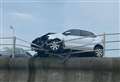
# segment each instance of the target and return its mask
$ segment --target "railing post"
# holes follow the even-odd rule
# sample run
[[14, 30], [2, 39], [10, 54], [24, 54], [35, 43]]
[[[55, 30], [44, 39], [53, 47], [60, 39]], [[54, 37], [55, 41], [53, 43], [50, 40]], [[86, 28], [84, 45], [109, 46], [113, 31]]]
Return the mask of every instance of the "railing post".
[[15, 57], [15, 53], [16, 49], [15, 51], [16, 47], [16, 37], [14, 35], [13, 40], [13, 48], [12, 57], [13, 59]]
[[104, 54], [105, 54], [106, 42], [106, 34], [104, 32], [103, 37], [103, 42], [104, 50]]

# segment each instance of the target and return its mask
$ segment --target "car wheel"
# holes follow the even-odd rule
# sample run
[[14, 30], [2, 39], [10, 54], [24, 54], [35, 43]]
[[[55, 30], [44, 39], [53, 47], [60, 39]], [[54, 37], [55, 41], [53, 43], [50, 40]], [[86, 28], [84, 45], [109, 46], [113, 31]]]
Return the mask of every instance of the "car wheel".
[[96, 46], [94, 49], [95, 56], [98, 57], [103, 57], [104, 53], [104, 51], [102, 47], [100, 46]]
[[63, 50], [63, 46], [64, 48], [63, 43], [61, 40], [57, 39], [53, 39], [53, 40], [48, 41], [47, 46], [48, 50], [55, 53], [58, 52], [62, 52]]

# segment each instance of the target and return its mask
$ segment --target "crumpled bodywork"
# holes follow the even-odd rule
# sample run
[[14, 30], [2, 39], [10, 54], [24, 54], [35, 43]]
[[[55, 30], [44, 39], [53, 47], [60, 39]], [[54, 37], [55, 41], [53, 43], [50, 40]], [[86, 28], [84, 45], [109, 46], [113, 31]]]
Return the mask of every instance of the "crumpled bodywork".
[[45, 44], [49, 37], [48, 35], [54, 34], [56, 33], [48, 33], [44, 35], [33, 40], [31, 46], [32, 50], [37, 51], [41, 48], [44, 48], [44, 44]]

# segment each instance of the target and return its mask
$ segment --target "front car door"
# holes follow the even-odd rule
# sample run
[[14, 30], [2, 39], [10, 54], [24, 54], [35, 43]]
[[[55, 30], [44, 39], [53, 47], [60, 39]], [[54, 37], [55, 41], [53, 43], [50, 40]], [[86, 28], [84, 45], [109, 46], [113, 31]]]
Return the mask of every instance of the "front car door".
[[64, 38], [65, 43], [66, 47], [67, 48], [74, 49], [78, 48], [76, 47], [80, 45], [79, 39], [83, 37], [80, 36], [80, 30], [74, 29], [70, 29], [72, 30], [69, 30], [63, 33], [65, 37]]

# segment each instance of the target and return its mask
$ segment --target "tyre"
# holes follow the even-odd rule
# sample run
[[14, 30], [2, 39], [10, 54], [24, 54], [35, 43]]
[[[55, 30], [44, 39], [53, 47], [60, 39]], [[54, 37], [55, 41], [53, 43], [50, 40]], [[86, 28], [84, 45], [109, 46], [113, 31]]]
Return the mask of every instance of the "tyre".
[[49, 40], [47, 43], [47, 49], [51, 52], [58, 53], [59, 51], [59, 53], [63, 51], [64, 46], [62, 41], [58, 39], [52, 39], [54, 40]]
[[95, 56], [98, 57], [103, 57], [104, 55], [104, 50], [102, 46], [96, 46], [94, 49]]

